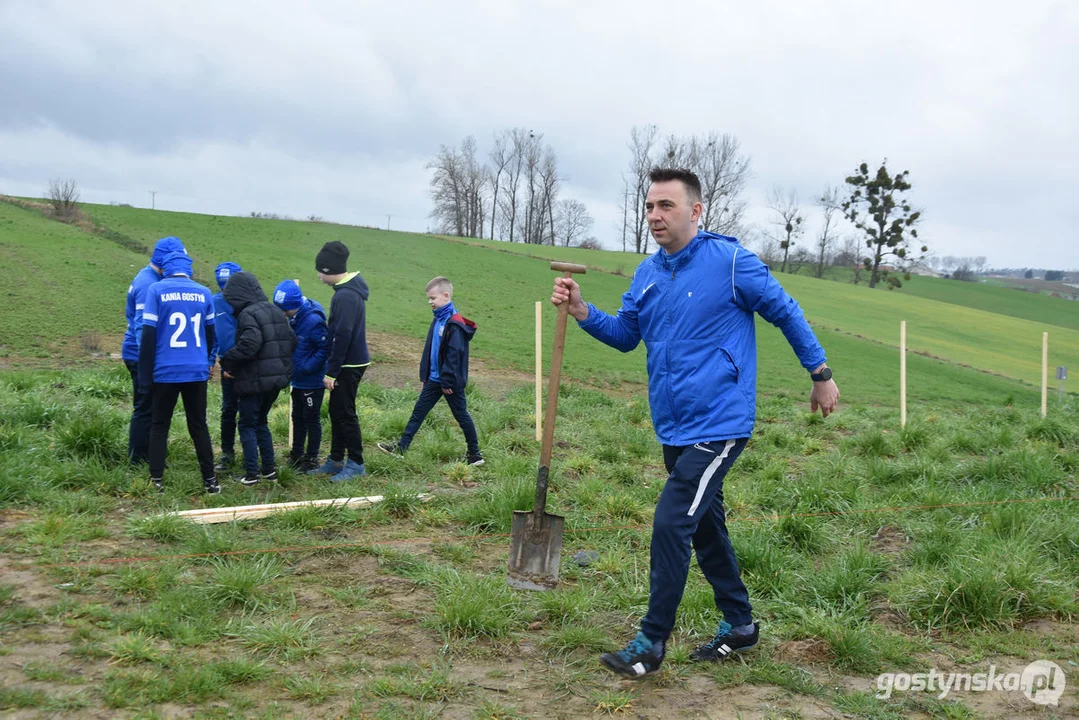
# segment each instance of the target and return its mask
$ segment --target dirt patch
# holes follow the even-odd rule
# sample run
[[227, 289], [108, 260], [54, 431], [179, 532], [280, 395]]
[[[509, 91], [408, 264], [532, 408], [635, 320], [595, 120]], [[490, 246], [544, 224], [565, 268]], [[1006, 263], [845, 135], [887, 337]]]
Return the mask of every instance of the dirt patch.
[[783, 643], [777, 647], [775, 653], [775, 659], [797, 665], [810, 664], [826, 664], [833, 658], [827, 643], [817, 639], [805, 639]]
[[20, 563], [5, 554], [0, 554], [0, 577], [5, 583], [15, 587], [14, 601], [31, 608], [41, 608], [50, 606], [56, 603], [61, 595], [60, 591], [53, 585], [43, 580], [36, 571], [28, 569], [20, 569]]
[[897, 554], [905, 551], [908, 547], [910, 543], [910, 539], [902, 529], [891, 525], [884, 525], [877, 532], [871, 540], [871, 549], [876, 552], [884, 554]]

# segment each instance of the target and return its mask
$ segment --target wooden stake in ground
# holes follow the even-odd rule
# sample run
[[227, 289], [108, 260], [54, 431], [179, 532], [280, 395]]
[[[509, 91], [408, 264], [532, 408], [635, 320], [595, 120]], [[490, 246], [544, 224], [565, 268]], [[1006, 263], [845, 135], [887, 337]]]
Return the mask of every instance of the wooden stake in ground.
[[535, 352], [536, 356], [535, 365], [535, 407], [536, 441], [542, 440], [542, 423], [541, 419], [542, 409], [542, 396], [541, 392], [542, 380], [542, 370], [541, 366], [542, 356], [541, 330], [542, 318], [542, 301], [537, 301], [535, 305]]
[[[241, 520], [256, 519], [302, 507], [315, 506], [349, 507], [356, 508], [369, 507], [385, 499], [382, 495], [363, 497], [355, 497], [265, 504], [196, 509], [165, 514], [188, 519], [199, 524], [211, 524]], [[429, 499], [431, 494], [420, 494], [414, 497], [422, 501]]]
[[[290, 453], [293, 446], [294, 435], [293, 414], [293, 402], [291, 390], [291, 386], [287, 386], [286, 389], [289, 394], [288, 419], [288, 441]], [[299, 288], [299, 279], [293, 279], [293, 280]]]
[[1042, 384], [1041, 407], [1041, 414], [1044, 419], [1047, 415], [1048, 379], [1048, 332], [1043, 332], [1042, 357]]
[[901, 321], [900, 336], [900, 402], [901, 426], [905, 427], [906, 423], [907, 409], [906, 384], [906, 321]]

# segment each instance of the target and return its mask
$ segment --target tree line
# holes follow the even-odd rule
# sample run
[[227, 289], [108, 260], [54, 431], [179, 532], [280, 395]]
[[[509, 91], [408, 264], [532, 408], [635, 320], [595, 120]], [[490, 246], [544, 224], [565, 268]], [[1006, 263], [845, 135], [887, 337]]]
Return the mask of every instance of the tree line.
[[430, 190], [433, 206], [430, 216], [434, 221], [438, 232], [466, 237], [502, 239], [512, 242], [569, 246], [600, 246], [588, 233], [594, 222], [584, 203], [574, 198], [560, 197], [565, 178], [559, 168], [556, 152], [544, 139], [542, 134], [518, 128], [496, 132], [491, 148], [482, 156], [474, 136], [468, 136], [456, 147], [442, 145], [437, 155], [427, 166], [432, 172]]
[[[923, 213], [908, 200], [912, 185], [909, 171], [891, 172], [885, 159], [877, 168], [863, 162], [838, 185], [826, 185], [807, 207], [794, 190], [775, 186], [768, 192], [766, 205], [771, 220], [765, 228], [746, 221], [746, 189], [752, 167], [736, 136], [715, 131], [691, 135], [661, 135], [656, 125], [633, 126], [627, 145], [630, 160], [621, 175], [621, 250], [644, 254], [652, 250], [645, 205], [652, 167], [690, 168], [701, 180], [703, 209], [700, 229], [737, 237], [779, 272], [798, 272], [807, 267], [814, 276], [822, 279], [830, 267], [850, 267], [855, 284], [864, 280], [871, 286], [899, 287], [914, 265], [925, 262], [929, 248], [918, 241], [918, 224]], [[456, 146], [441, 146], [436, 157], [428, 163], [432, 209], [430, 215], [439, 233], [547, 245], [600, 247], [595, 237], [587, 235], [595, 222], [582, 201], [560, 196], [565, 181], [556, 154], [541, 134], [516, 127], [495, 133], [491, 147], [482, 153], [472, 135]], [[820, 220], [808, 240], [807, 210], [811, 207]]]

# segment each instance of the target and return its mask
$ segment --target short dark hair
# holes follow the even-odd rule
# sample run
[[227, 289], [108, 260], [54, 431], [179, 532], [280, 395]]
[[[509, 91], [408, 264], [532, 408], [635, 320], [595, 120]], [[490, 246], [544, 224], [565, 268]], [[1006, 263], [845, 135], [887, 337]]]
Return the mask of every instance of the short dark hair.
[[691, 203], [702, 201], [702, 190], [700, 181], [696, 174], [685, 168], [664, 168], [656, 167], [650, 171], [649, 178], [652, 183], [675, 181], [681, 181], [685, 186]]

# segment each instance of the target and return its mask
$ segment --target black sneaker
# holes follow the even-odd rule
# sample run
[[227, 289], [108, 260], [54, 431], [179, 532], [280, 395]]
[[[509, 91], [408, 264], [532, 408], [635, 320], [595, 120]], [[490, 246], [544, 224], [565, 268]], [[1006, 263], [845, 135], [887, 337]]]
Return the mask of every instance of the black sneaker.
[[216, 463], [214, 467], [215, 472], [220, 473], [224, 473], [231, 469], [234, 463], [234, 455], [230, 454], [222, 454]]
[[204, 491], [208, 494], [218, 494], [222, 491], [216, 477], [204, 478]]
[[243, 474], [234, 476], [236, 481], [245, 486], [250, 486], [257, 485], [261, 478], [260, 474], [257, 472], [246, 472]]
[[485, 460], [481, 454], [477, 452], [478, 453], [468, 453], [466, 457], [466, 461], [468, 465], [475, 466], [482, 466], [485, 464]]
[[379, 442], [377, 445], [378, 449], [388, 454], [398, 458], [404, 458], [404, 451], [398, 443], [389, 443]]
[[306, 456], [290, 454], [287, 463], [286, 463], [289, 468], [299, 471], [306, 461]]
[[164, 492], [163, 478], [151, 478], [151, 482], [152, 482], [157, 492], [162, 493]]
[[278, 480], [278, 474], [276, 468], [273, 468], [268, 471], [263, 471], [261, 475], [261, 479], [267, 481], [272, 481], [274, 482]]
[[305, 455], [302, 460], [300, 465], [297, 469], [297, 472], [302, 473], [306, 473], [318, 469], [320, 465], [317, 455]]
[[690, 655], [691, 659], [701, 661], [724, 661], [736, 653], [740, 654], [756, 647], [759, 641], [759, 622], [734, 628], [725, 621], [721, 621], [714, 637], [708, 642], [694, 649]]
[[605, 653], [600, 656], [601, 663], [614, 672], [630, 678], [639, 678], [658, 671], [664, 658], [664, 643], [651, 641], [640, 631], [635, 638], [623, 650], [612, 653]]

